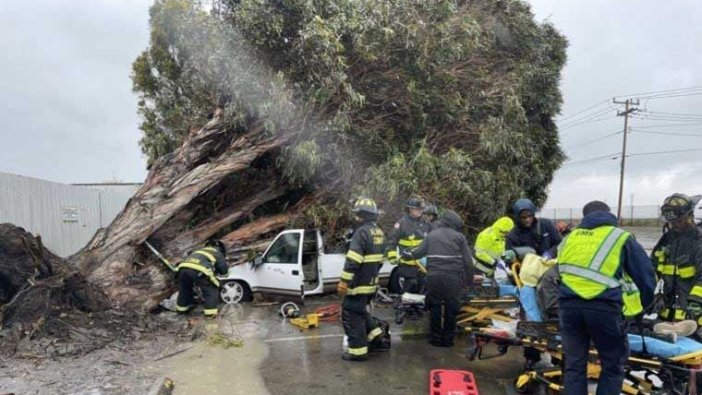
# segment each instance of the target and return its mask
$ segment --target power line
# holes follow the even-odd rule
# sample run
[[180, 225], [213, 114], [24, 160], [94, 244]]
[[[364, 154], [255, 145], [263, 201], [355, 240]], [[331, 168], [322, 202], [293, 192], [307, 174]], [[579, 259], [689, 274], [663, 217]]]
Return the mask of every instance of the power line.
[[637, 153], [626, 155], [629, 156], [645, 156], [652, 155], [667, 154], [678, 153], [689, 152], [702, 151], [702, 147], [698, 149], [683, 149], [679, 150], [661, 151], [652, 152], [644, 153]]
[[563, 164], [563, 167], [568, 166], [587, 163], [604, 160], [613, 160], [618, 159], [619, 155], [618, 153], [611, 153], [611, 154], [595, 157], [585, 159], [576, 161], [568, 161]]
[[633, 97], [651, 95], [666, 94], [681, 93], [681, 91], [693, 91], [702, 89], [702, 86], [692, 86], [692, 87], [669, 89], [654, 91], [644, 92], [632, 94], [620, 95], [614, 97]]
[[571, 120], [566, 122], [562, 122], [560, 125], [561, 128], [566, 128], [570, 127], [575, 124], [577, 124], [597, 118], [605, 114], [611, 110], [608, 108], [604, 108], [594, 113], [586, 115], [582, 117]]
[[702, 138], [702, 134], [697, 134], [677, 133], [671, 132], [649, 131], [644, 131], [633, 129], [631, 129], [633, 132], [638, 133], [652, 134], [661, 135], [682, 136], [695, 137]]
[[582, 143], [578, 144], [574, 147], [569, 150], [572, 150], [587, 146], [593, 143], [601, 141], [608, 138], [622, 133], [621, 131], [617, 131], [603, 136], [599, 138], [595, 139]]
[[[691, 123], [681, 123], [663, 124], [649, 125], [641, 126], [637, 126], [638, 129], [661, 128], [678, 127], [684, 127], [697, 126], [702, 125], [702, 122], [693, 122]], [[645, 118], [641, 120], [646, 120]]]
[[599, 106], [603, 104], [608, 103], [608, 99], [599, 102], [593, 105], [582, 110], [559, 119], [557, 120], [563, 122], [564, 121], [586, 112]]

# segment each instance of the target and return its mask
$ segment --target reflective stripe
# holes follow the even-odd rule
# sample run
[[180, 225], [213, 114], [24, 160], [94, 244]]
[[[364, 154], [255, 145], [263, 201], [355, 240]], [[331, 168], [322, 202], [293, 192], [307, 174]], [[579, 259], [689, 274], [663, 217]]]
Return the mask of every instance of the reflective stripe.
[[401, 259], [400, 262], [401, 264], [409, 266], [416, 266], [420, 264], [419, 260], [409, 260]]
[[185, 306], [187, 307], [181, 306], [176, 304], [176, 311], [181, 312], [185, 312], [190, 310], [191, 308], [191, 306]]
[[427, 255], [427, 258], [447, 259], [462, 258], [462, 256], [458, 255], [449, 256], [447, 255]]
[[474, 266], [478, 269], [484, 273], [488, 275], [492, 275], [494, 273], [494, 269], [493, 267], [489, 267], [485, 265], [481, 262], [479, 261], [475, 261]]
[[699, 318], [698, 319], [698, 326], [702, 327], [702, 317], [701, 317]]
[[374, 339], [382, 334], [382, 329], [379, 327], [378, 327], [374, 329], [367, 335], [367, 340], [370, 341], [374, 340]]
[[206, 267], [199, 264], [193, 263], [187, 261], [182, 263], [178, 266], [178, 270], [185, 268], [189, 268], [200, 272], [204, 274], [209, 278], [212, 283], [218, 287], [220, 286], [218, 279], [214, 275], [213, 271], [209, 268]]
[[383, 258], [383, 254], [371, 254], [363, 257], [363, 262], [366, 263], [375, 263], [382, 262]]
[[348, 289], [347, 295], [360, 295], [373, 294], [376, 292], [377, 286], [375, 285], [364, 285]]
[[674, 310], [674, 317], [670, 317], [670, 310], [666, 308], [666, 309], [662, 310], [661, 315], [663, 317], [667, 319], [680, 320], [684, 320], [686, 315], [685, 311], [684, 310], [680, 310], [678, 309]]
[[422, 241], [422, 239], [401, 239], [398, 244], [401, 246], [406, 247], [416, 247], [420, 245]]
[[690, 292], [691, 297], [692, 296], [696, 296], [702, 298], [702, 286], [698, 285], [695, 285]]
[[396, 258], [397, 258], [398, 255], [396, 250], [391, 250], [387, 252], [387, 256], [389, 259]]
[[351, 281], [354, 277], [354, 273], [351, 273], [346, 271], [342, 271], [341, 278], [343, 280], [347, 281]]
[[217, 261], [216, 260], [215, 256], [208, 252], [204, 250], [198, 250], [193, 254], [199, 254], [205, 256], [209, 261], [213, 263]]
[[601, 273], [577, 266], [568, 264], [559, 264], [558, 269], [559, 273], [566, 273], [574, 275], [588, 279], [610, 288], [617, 288], [621, 286], [620, 282]]
[[203, 315], [207, 315], [209, 316], [213, 315], [217, 315], [218, 311], [218, 309], [216, 308], [212, 309], [204, 309], [203, 313], [205, 314]]
[[351, 355], [358, 356], [365, 355], [368, 353], [368, 349], [367, 346], [363, 346], [365, 347], [360, 347], [356, 348], [350, 347], [348, 349], [348, 353]]
[[346, 258], [357, 263], [362, 263], [363, 261], [363, 256], [356, 252], [351, 250], [349, 250], [346, 255]]
[[659, 264], [657, 267], [657, 271], [663, 275], [676, 275], [684, 279], [690, 278], [695, 276], [696, 271], [694, 266], [689, 266], [681, 268], [673, 264]]
[[624, 230], [617, 228], [612, 228], [612, 229], [604, 241], [600, 246], [596, 254], [592, 260], [589, 265], [589, 269], [595, 271], [599, 272], [602, 265], [606, 259], [619, 238], [626, 233]]

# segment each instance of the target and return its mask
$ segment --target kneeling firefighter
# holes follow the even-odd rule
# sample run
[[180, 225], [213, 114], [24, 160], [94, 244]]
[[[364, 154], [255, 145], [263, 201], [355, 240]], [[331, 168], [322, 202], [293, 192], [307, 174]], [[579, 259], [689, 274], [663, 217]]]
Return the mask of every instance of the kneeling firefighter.
[[463, 221], [457, 213], [451, 210], [447, 210], [438, 222], [438, 227], [429, 233], [419, 246], [411, 251], [403, 251], [403, 258], [410, 259], [427, 258], [427, 306], [430, 310], [430, 335], [428, 340], [430, 344], [439, 347], [450, 347], [454, 345], [454, 339], [457, 315], [460, 309], [460, 303], [461, 291], [465, 283], [472, 284], [474, 262], [472, 252], [462, 231], [464, 226]]
[[337, 291], [344, 298], [342, 304], [342, 322], [348, 341], [348, 351], [342, 354], [342, 359], [350, 361], [365, 361], [369, 352], [382, 351], [388, 350], [390, 346], [389, 339], [379, 323], [367, 310], [367, 306], [376, 292], [378, 284], [378, 274], [383, 262], [385, 242], [384, 233], [376, 223], [379, 213], [375, 202], [369, 198], [359, 198], [354, 205], [353, 211], [356, 219], [360, 224], [353, 234]]
[[177, 266], [179, 290], [176, 306], [176, 311], [182, 313], [189, 311], [192, 307], [194, 286], [198, 287], [202, 293], [204, 301], [204, 316], [215, 318], [218, 312], [217, 306], [219, 299], [219, 282], [215, 274], [225, 275], [228, 271], [228, 266], [226, 262], [226, 246], [219, 240], [209, 240], [203, 248], [195, 251]]

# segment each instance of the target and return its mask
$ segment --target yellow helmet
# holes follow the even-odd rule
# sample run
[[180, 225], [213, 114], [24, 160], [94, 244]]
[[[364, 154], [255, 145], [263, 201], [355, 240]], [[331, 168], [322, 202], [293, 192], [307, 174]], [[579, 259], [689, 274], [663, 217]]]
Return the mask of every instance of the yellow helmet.
[[376, 203], [373, 199], [364, 197], [359, 197], [356, 201], [352, 210], [354, 213], [363, 212], [376, 215], [379, 214]]
[[495, 222], [492, 227], [502, 233], [506, 233], [505, 234], [509, 232], [514, 228], [514, 223], [513, 221], [510, 217], [504, 216], [495, 221]]

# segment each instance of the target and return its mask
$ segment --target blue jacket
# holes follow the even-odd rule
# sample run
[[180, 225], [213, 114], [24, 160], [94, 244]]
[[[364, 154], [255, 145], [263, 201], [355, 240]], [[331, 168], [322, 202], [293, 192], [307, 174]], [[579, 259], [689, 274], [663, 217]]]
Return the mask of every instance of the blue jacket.
[[[639, 289], [644, 310], [652, 304], [656, 281], [650, 260], [642, 246], [631, 235], [625, 243], [621, 255], [621, 264], [615, 276], [619, 280], [622, 276], [622, 267], [632, 279]], [[585, 300], [581, 298], [565, 285], [561, 284], [559, 288], [559, 308], [582, 308], [602, 310], [621, 313], [622, 305], [622, 297], [621, 288], [607, 290], [593, 300]], [[596, 211], [584, 217], [578, 228], [592, 229], [605, 225], [617, 226], [616, 217], [611, 213], [603, 211]]]

